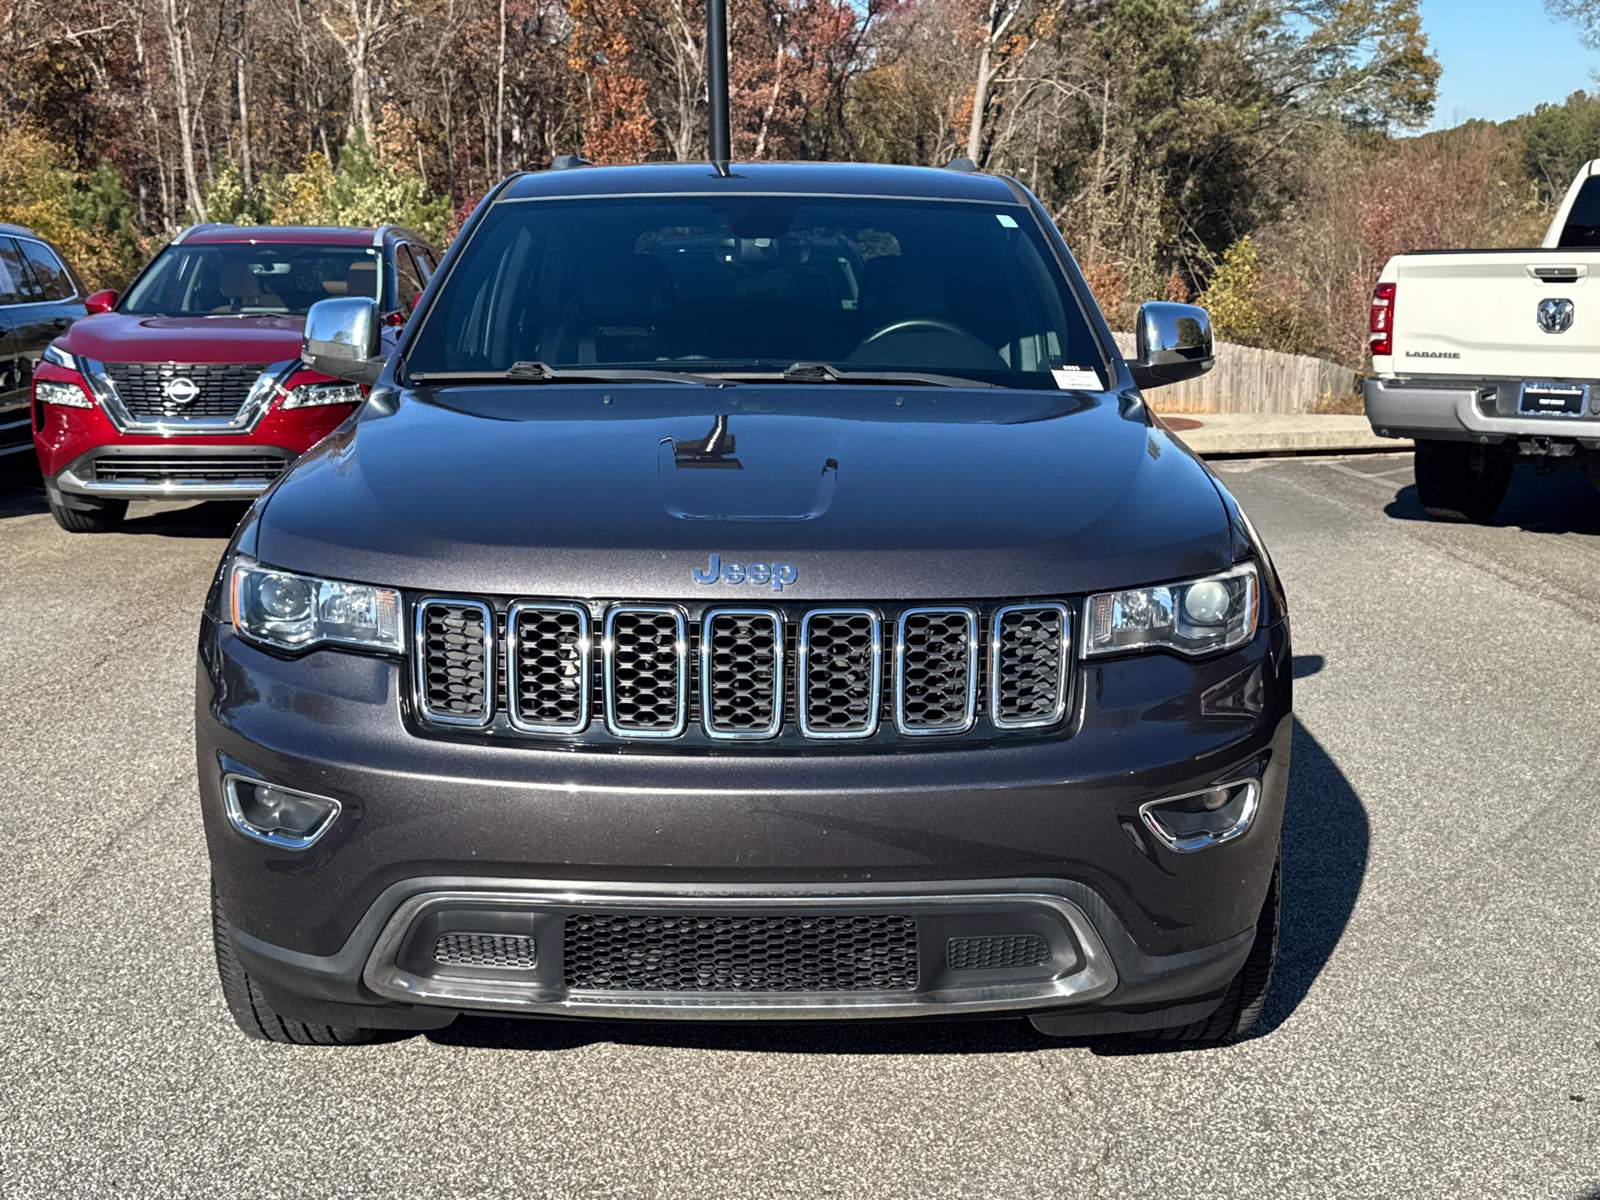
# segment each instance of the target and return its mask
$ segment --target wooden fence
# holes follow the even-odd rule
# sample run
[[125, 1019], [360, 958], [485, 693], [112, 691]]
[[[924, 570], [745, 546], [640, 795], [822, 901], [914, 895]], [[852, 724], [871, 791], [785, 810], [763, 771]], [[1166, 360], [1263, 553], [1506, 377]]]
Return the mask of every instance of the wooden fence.
[[[1263, 413], [1294, 414], [1312, 412], [1331, 398], [1357, 391], [1360, 382], [1354, 371], [1326, 360], [1219, 342], [1216, 346], [1216, 366], [1200, 378], [1151, 390], [1148, 398], [1153, 408], [1161, 412], [1189, 413]], [[1135, 337], [1130, 333], [1116, 333], [1115, 338], [1126, 357], [1135, 354]]]

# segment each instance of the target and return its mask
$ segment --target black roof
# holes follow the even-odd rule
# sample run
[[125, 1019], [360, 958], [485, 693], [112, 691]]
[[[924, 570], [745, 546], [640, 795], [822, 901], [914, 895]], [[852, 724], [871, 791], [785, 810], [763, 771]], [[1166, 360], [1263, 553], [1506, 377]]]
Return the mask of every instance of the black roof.
[[1006, 181], [996, 176], [938, 168], [856, 163], [786, 162], [733, 163], [730, 177], [719, 176], [709, 163], [672, 163], [585, 167], [524, 174], [510, 181], [496, 201], [541, 198], [707, 194], [769, 194], [962, 200], [1009, 204], [1022, 203]]

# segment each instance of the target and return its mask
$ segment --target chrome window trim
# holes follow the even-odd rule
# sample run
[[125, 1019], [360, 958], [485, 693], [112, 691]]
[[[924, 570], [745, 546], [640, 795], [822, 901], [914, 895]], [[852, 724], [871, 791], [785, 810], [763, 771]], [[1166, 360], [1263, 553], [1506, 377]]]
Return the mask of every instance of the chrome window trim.
[[[766, 740], [778, 736], [783, 726], [785, 698], [784, 661], [786, 654], [785, 638], [786, 632], [783, 614], [775, 609], [756, 607], [727, 607], [707, 610], [702, 617], [699, 662], [702, 727], [707, 737], [717, 740], [732, 741]], [[713, 728], [711, 713], [710, 635], [713, 619], [720, 616], [764, 617], [772, 621], [774, 643], [773, 720], [764, 729], [744, 731], [718, 731]]]
[[79, 356], [77, 360], [79, 370], [88, 384], [92, 395], [119, 432], [171, 436], [252, 432], [282, 385], [300, 366], [300, 359], [282, 360], [268, 364], [258, 376], [237, 412], [232, 418], [212, 417], [148, 419], [136, 418], [127, 410], [102, 362]]
[[[798, 728], [804, 737], [821, 740], [859, 740], [872, 738], [878, 732], [882, 699], [882, 659], [883, 655], [882, 618], [876, 610], [863, 607], [839, 607], [807, 610], [801, 620], [797, 652], [797, 701], [796, 712]], [[821, 731], [812, 729], [808, 720], [808, 663], [810, 643], [810, 623], [815, 617], [866, 616], [871, 623], [871, 661], [869, 723], [863, 730]]]
[[[458, 597], [428, 595], [419, 598], [414, 604], [413, 634], [413, 690], [418, 712], [430, 723], [463, 727], [480, 728], [491, 724], [495, 713], [496, 688], [494, 673], [496, 664], [494, 612], [487, 603]], [[423, 633], [423, 624], [427, 608], [437, 606], [477, 608], [484, 615], [486, 684], [485, 691], [485, 713], [481, 719], [436, 712], [429, 707], [426, 698], [426, 643]]]
[[[291, 851], [302, 851], [309, 848], [330, 829], [342, 813], [342, 803], [336, 799], [277, 784], [265, 779], [229, 772], [223, 776], [223, 789], [226, 815], [236, 831], [253, 840]], [[333, 806], [322, 821], [307, 834], [296, 837], [275, 833], [265, 833], [250, 826], [245, 822], [235, 786], [240, 782], [270, 788]]]
[[[688, 718], [689, 666], [687, 623], [683, 611], [671, 605], [617, 604], [607, 609], [603, 630], [605, 726], [608, 732], [617, 737], [653, 740], [664, 740], [679, 737], [686, 731]], [[618, 615], [630, 614], [669, 615], [675, 620], [677, 636], [676, 660], [678, 673], [677, 686], [677, 713], [674, 726], [666, 730], [642, 730], [618, 726], [615, 715], [615, 662], [614, 623]]]
[[[975, 609], [962, 605], [932, 605], [909, 608], [902, 611], [896, 623], [894, 713], [896, 729], [901, 735], [910, 737], [958, 735], [970, 732], [976, 721], [977, 697], [979, 678], [978, 614]], [[968, 624], [967, 682], [964, 720], [962, 724], [936, 727], [908, 727], [905, 720], [904, 707], [905, 633], [907, 618], [924, 614], [952, 614], [965, 616]]]
[[[990, 722], [998, 729], [1013, 730], [1047, 726], [1059, 722], [1065, 716], [1070, 671], [1075, 649], [1070, 609], [1060, 602], [1044, 602], [1035, 604], [1019, 603], [1007, 604], [995, 610], [992, 616], [989, 663]], [[1050, 610], [1058, 613], [1062, 622], [1058, 660], [1057, 698], [1055, 707], [1048, 717], [1018, 721], [1002, 719], [1000, 712], [999, 668], [1002, 654], [1001, 627], [1004, 616], [1011, 611]]]
[[[73, 283], [74, 277], [62, 259], [48, 243], [39, 238], [22, 235], [5, 235], [17, 242], [29, 241], [42, 248], [61, 268], [67, 280]], [[72, 291], [68, 296], [46, 300], [33, 301], [30, 303], [44, 303], [65, 304], [77, 301], [81, 298], [74, 281]]]
[[[584, 732], [589, 725], [592, 702], [592, 638], [589, 612], [583, 605], [568, 603], [517, 600], [508, 607], [504, 653], [508, 719], [513, 727], [523, 732], [558, 734], [574, 734]], [[517, 698], [517, 661], [520, 643], [517, 632], [517, 620], [523, 612], [575, 613], [579, 619], [579, 635], [578, 639], [580, 683], [578, 722], [565, 724], [543, 724], [524, 721], [520, 716]]]

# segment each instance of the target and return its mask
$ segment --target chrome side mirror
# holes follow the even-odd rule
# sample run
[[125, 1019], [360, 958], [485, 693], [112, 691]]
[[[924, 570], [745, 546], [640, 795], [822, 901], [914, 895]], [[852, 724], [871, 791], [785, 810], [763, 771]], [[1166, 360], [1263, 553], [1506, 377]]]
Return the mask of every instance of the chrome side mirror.
[[1215, 363], [1214, 338], [1208, 313], [1199, 306], [1168, 302], [1147, 302], [1140, 307], [1136, 321], [1137, 358], [1128, 363], [1135, 384], [1142, 390], [1180, 382], [1207, 373]]
[[360, 297], [342, 297], [319, 301], [310, 307], [304, 327], [301, 359], [311, 369], [343, 380], [370, 385], [376, 381], [386, 361], [379, 353], [379, 317], [376, 303], [371, 299]]

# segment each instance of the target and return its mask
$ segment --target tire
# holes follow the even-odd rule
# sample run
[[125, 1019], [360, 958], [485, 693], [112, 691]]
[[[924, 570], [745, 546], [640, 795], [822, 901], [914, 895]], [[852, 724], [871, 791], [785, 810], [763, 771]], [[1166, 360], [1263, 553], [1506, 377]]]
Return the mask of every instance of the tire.
[[1512, 477], [1513, 463], [1489, 457], [1484, 451], [1468, 443], [1418, 441], [1415, 448], [1414, 471], [1418, 495], [1427, 514], [1434, 520], [1455, 523], [1486, 523], [1492, 518], [1504, 499]]
[[1270, 987], [1278, 947], [1281, 909], [1281, 858], [1274, 866], [1267, 895], [1257, 922], [1255, 942], [1244, 965], [1231, 982], [1223, 1001], [1210, 1017], [1188, 1025], [1159, 1030], [1143, 1035], [1153, 1040], [1179, 1042], [1224, 1042], [1242, 1037], [1253, 1027], [1260, 1015]]
[[281, 1017], [268, 1003], [258, 987], [240, 965], [228, 933], [227, 923], [213, 885], [211, 900], [215, 955], [224, 998], [236, 1024], [249, 1037], [273, 1042], [302, 1045], [354, 1045], [371, 1041], [376, 1034], [372, 1029], [309, 1024]]
[[51, 513], [58, 525], [66, 531], [76, 533], [102, 533], [114, 531], [121, 525], [127, 513], [128, 500], [105, 500], [82, 498], [80, 502], [92, 506], [87, 508], [68, 507], [51, 497], [48, 502]]

